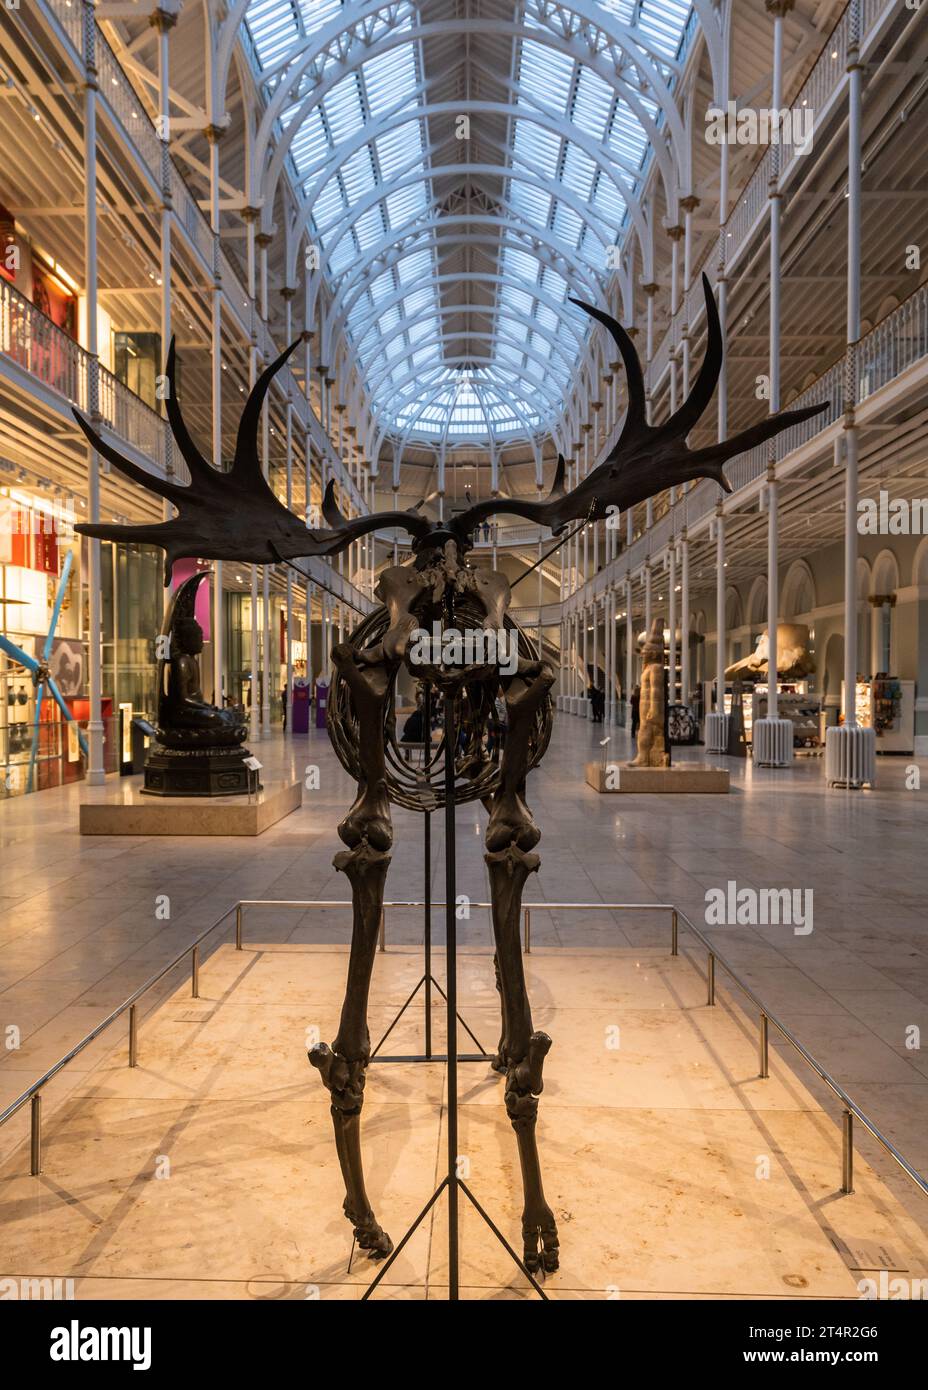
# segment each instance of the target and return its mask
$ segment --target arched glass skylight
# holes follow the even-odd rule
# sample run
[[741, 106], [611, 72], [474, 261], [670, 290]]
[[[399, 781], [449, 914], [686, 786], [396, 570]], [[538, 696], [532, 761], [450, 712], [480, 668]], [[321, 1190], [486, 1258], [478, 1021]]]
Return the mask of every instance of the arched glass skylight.
[[[586, 318], [565, 301], [568, 294], [607, 278], [607, 247], [621, 243], [628, 223], [628, 199], [639, 191], [649, 160], [649, 138], [638, 113], [660, 124], [662, 116], [635, 63], [651, 63], [671, 87], [682, 50], [692, 31], [690, 0], [602, 0], [593, 7], [639, 35], [618, 84], [605, 80], [572, 49], [550, 42], [550, 8], [538, 0], [481, 7], [481, 21], [465, 42], [453, 42], [454, 13], [448, 6], [392, 2], [375, 14], [351, 0], [253, 0], [245, 14], [259, 80], [272, 92], [290, 63], [362, 11], [368, 15], [358, 64], [346, 39], [289, 93], [278, 124], [281, 135], [299, 118], [287, 158], [294, 188], [311, 206], [311, 234], [379, 417], [397, 435], [481, 438], [537, 432], [556, 419], [576, 354], [576, 334], [587, 330]], [[462, 190], [448, 192], [448, 175], [465, 161], [509, 174], [461, 180]], [[454, 136], [452, 106], [470, 119], [468, 152]], [[487, 91], [493, 108], [483, 113], [463, 93]], [[455, 284], [455, 268], [466, 263], [478, 272]], [[301, 107], [325, 83], [320, 100]], [[484, 294], [472, 294], [485, 271]], [[435, 24], [449, 25], [450, 44]], [[507, 28], [514, 15], [522, 33]], [[502, 124], [498, 107], [512, 112]]]

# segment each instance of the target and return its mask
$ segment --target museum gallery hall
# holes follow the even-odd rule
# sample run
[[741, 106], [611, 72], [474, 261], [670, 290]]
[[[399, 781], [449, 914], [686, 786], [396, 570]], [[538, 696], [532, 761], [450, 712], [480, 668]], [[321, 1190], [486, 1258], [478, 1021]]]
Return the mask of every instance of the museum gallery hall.
[[265, 1337], [290, 1338], [281, 1302], [621, 1301], [680, 1307], [677, 1355], [706, 1333], [731, 1358], [888, 1364], [909, 1319], [884, 1327], [875, 1304], [928, 1298], [928, 275], [927, 5], [896, 0], [10, 0], [0, 18], [0, 1295], [49, 1321], [30, 1355], [164, 1369], [181, 1345], [159, 1340], [160, 1319], [250, 1304]]

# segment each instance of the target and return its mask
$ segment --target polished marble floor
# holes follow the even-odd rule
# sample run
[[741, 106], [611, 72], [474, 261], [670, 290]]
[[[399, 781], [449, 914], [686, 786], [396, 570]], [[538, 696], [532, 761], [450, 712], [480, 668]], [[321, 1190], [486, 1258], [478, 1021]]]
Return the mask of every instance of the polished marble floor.
[[[821, 759], [802, 759], [785, 771], [758, 771], [733, 759], [730, 796], [603, 796], [584, 784], [584, 762], [599, 754], [600, 728], [561, 714], [544, 765], [529, 778], [529, 799], [543, 833], [541, 870], [525, 895], [536, 902], [675, 902], [703, 926], [707, 891], [734, 880], [740, 888], [786, 888], [813, 892], [813, 930], [802, 936], [786, 925], [706, 927], [752, 988], [789, 1024], [899, 1148], [923, 1171], [928, 1170], [928, 1052], [928, 1005], [928, 928], [924, 908], [928, 879], [928, 767], [922, 763], [924, 791], [907, 787], [909, 759], [880, 759], [878, 789], [855, 793], [825, 789]], [[353, 792], [322, 731], [299, 739], [270, 738], [255, 747], [270, 776], [319, 767], [319, 788], [304, 791], [303, 807], [256, 840], [81, 838], [77, 832], [78, 785], [0, 804], [0, 1108], [7, 1103], [239, 898], [346, 899], [347, 883], [332, 869], [336, 825]], [[592, 909], [533, 913], [532, 934], [537, 946], [657, 946], [668, 941], [666, 916]], [[347, 943], [348, 912], [250, 909], [245, 930], [264, 942]], [[422, 819], [398, 810], [388, 896], [417, 899], [423, 888]], [[458, 810], [458, 890], [477, 902], [488, 896], [482, 844], [483, 810], [472, 805]], [[107, 1034], [48, 1088], [50, 1108], [116, 1039]], [[460, 926], [461, 941], [471, 950], [489, 947], [487, 913], [476, 908]], [[422, 925], [409, 911], [394, 910], [386, 920], [391, 941], [416, 942]], [[433, 835], [432, 890], [440, 897], [443, 882], [441, 826], [437, 817]], [[24, 1114], [0, 1131], [0, 1152], [23, 1137]], [[928, 1229], [924, 1201], [913, 1191], [906, 1203]], [[614, 731], [612, 748], [627, 757], [624, 733]], [[145, 1005], [153, 1009], [162, 995], [153, 990]]]

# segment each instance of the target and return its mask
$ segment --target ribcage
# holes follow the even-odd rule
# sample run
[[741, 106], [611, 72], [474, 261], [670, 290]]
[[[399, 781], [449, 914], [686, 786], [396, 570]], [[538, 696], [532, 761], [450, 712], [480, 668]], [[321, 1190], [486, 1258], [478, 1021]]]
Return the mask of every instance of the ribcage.
[[[499, 785], [499, 741], [492, 754], [486, 752], [486, 736], [501, 683], [496, 673], [487, 678], [483, 669], [478, 679], [462, 681], [456, 709], [455, 732], [455, 804], [461, 804], [492, 795]], [[384, 733], [388, 795], [393, 803], [419, 812], [443, 807], [446, 747], [444, 735], [433, 748], [428, 739], [421, 767], [407, 762], [397, 740], [394, 707], [395, 671], [385, 708]], [[358, 751], [358, 721], [347, 682], [336, 670], [332, 673], [327, 712], [327, 731], [342, 767], [357, 781], [362, 777]], [[390, 624], [388, 609], [379, 605], [345, 640], [361, 651], [380, 643]], [[550, 740], [553, 718], [553, 702], [547, 696], [538, 709], [530, 740], [527, 771], [539, 764]], [[483, 611], [476, 596], [456, 598], [455, 625], [462, 629], [483, 624]], [[535, 662], [539, 654], [532, 640], [507, 616], [505, 620], [506, 630], [517, 633], [519, 658]], [[422, 625], [427, 631], [430, 625], [423, 617]], [[432, 710], [438, 697], [432, 692]]]

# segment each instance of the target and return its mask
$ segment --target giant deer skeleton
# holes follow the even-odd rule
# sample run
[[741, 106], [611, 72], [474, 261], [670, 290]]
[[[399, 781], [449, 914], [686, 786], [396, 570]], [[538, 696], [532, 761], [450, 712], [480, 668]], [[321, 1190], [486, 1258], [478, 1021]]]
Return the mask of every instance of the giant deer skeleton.
[[[396, 751], [392, 717], [394, 684], [401, 666], [430, 681], [458, 710], [455, 740], [435, 757], [454, 760], [454, 803], [480, 798], [489, 814], [485, 840], [503, 1029], [493, 1067], [505, 1075], [505, 1106], [517, 1137], [524, 1188], [523, 1233], [525, 1266], [531, 1271], [557, 1269], [558, 1239], [554, 1216], [544, 1197], [535, 1133], [543, 1064], [552, 1040], [534, 1029], [517, 933], [523, 886], [541, 862], [534, 850], [540, 836], [525, 799], [527, 772], [540, 761], [550, 736], [553, 669], [521, 632], [516, 670], [509, 676], [490, 664], [409, 664], [415, 631], [464, 626], [496, 632], [509, 625], [510, 584], [501, 573], [473, 566], [468, 558], [476, 526], [495, 513], [515, 513], [561, 534], [571, 522], [595, 522], [671, 487], [708, 476], [730, 492], [722, 464], [826, 408], [819, 406], [772, 415], [727, 441], [693, 451], [685, 441], [711, 400], [721, 368], [723, 345], [715, 302], [704, 276], [708, 334], [706, 357], [688, 399], [664, 424], [648, 424], [642, 370], [631, 339], [619, 323], [595, 307], [574, 300], [612, 333], [627, 372], [628, 406], [620, 436], [604, 460], [569, 492], [564, 487], [564, 460], [560, 457], [553, 486], [545, 501], [491, 498], [444, 522], [431, 520], [415, 509], [344, 518], [329, 481], [322, 508], [326, 529], [311, 529], [277, 500], [261, 470], [258, 454], [258, 423], [271, 380], [296, 347], [295, 343], [262, 373], [244, 406], [231, 467], [219, 472], [200, 455], [184, 424], [174, 386], [174, 345], [168, 354], [167, 418], [192, 478], [187, 487], [147, 472], [111, 448], [79, 413], [75, 416], [94, 448], [131, 479], [171, 502], [178, 515], [151, 525], [83, 524], [76, 529], [94, 538], [155, 544], [165, 551], [167, 576], [175, 560], [192, 557], [266, 565], [312, 556], [333, 556], [374, 529], [403, 528], [412, 538], [412, 559], [381, 570], [374, 593], [381, 603], [331, 654], [336, 676], [329, 707], [329, 731], [336, 754], [357, 781], [358, 795], [337, 831], [346, 848], [333, 860], [352, 885], [353, 927], [345, 996], [335, 1040], [312, 1048], [309, 1058], [330, 1093], [337, 1151], [346, 1189], [344, 1210], [360, 1245], [376, 1260], [390, 1253], [393, 1244], [375, 1216], [364, 1185], [359, 1124], [370, 1053], [367, 1004], [392, 841], [391, 801], [420, 810], [442, 804], [441, 782], [405, 771]], [[508, 711], [508, 735], [500, 758], [488, 755], [483, 738], [500, 688]]]

